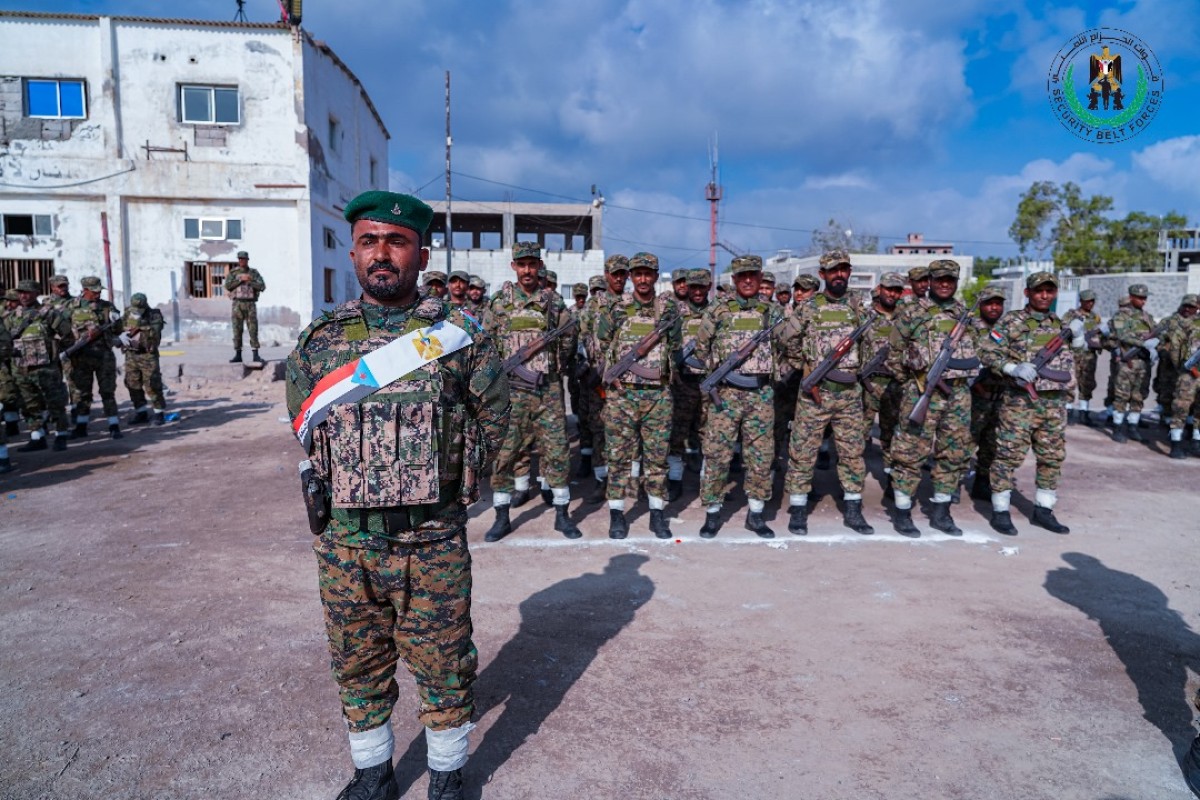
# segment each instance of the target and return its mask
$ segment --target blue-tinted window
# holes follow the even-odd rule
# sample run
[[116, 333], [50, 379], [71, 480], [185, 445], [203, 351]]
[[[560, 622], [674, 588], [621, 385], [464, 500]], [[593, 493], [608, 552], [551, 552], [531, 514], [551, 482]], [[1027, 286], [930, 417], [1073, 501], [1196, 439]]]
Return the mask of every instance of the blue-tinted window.
[[215, 121], [218, 123], [235, 124], [239, 122], [238, 92], [236, 88], [218, 88], [214, 90], [215, 100]]
[[77, 80], [26, 79], [25, 87], [26, 112], [28, 116], [40, 118], [66, 118], [81, 119], [86, 117], [86, 101], [84, 93], [84, 81]]
[[180, 101], [180, 118], [182, 122], [193, 124], [238, 124], [240, 120], [238, 89], [235, 87], [191, 86], [181, 86]]
[[83, 118], [85, 105], [84, 101], [83, 86], [82, 81], [60, 81], [59, 86], [61, 106], [61, 116], [71, 118]]

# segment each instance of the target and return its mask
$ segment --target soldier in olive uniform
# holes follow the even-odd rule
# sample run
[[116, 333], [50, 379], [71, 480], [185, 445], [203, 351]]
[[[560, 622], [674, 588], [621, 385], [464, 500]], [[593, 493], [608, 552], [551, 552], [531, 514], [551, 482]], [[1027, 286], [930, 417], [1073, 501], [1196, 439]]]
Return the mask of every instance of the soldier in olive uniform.
[[604, 390], [600, 385], [600, 377], [605, 369], [605, 363], [601, 347], [595, 335], [595, 327], [599, 318], [609, 312], [612, 306], [621, 299], [629, 272], [629, 258], [620, 254], [615, 254], [606, 258], [604, 281], [607, 289], [599, 294], [595, 294], [589, 299], [580, 332], [580, 336], [589, 366], [586, 376], [580, 381], [589, 403], [589, 416], [592, 421], [593, 439], [592, 467], [596, 483], [595, 492], [585, 500], [589, 504], [598, 504], [607, 501], [608, 466], [605, 457], [606, 450], [605, 413], [606, 402]]
[[467, 305], [469, 300], [468, 293], [470, 275], [464, 271], [456, 270], [450, 273], [447, 285], [447, 293], [444, 298], [452, 305], [461, 308]]
[[785, 309], [789, 308], [791, 304], [792, 288], [785, 283], [778, 283], [775, 293], [775, 299], [778, 304]]
[[[1200, 383], [1200, 364], [1190, 370], [1185, 367], [1186, 362], [1200, 351], [1200, 315], [1192, 313], [1181, 321], [1168, 339], [1171, 359], [1179, 366], [1175, 385], [1170, 423], [1171, 458], [1179, 459], [1188, 457], [1188, 450], [1183, 443], [1186, 426], [1193, 425], [1190, 453], [1200, 457], [1200, 426], [1195, 425], [1195, 415], [1200, 404], [1197, 388]], [[1195, 295], [1186, 295], [1183, 302], [1193, 306], [1200, 305], [1200, 299]]]
[[930, 283], [929, 266], [917, 266], [909, 269], [907, 274], [911, 292], [902, 296], [899, 304], [902, 308], [914, 303], [918, 304], [927, 299]]
[[1079, 292], [1079, 306], [1068, 311], [1062, 318], [1066, 324], [1076, 319], [1083, 321], [1084, 335], [1073, 340], [1072, 346], [1074, 353], [1077, 389], [1079, 397], [1078, 404], [1072, 408], [1069, 404], [1067, 420], [1069, 424], [1080, 423], [1091, 426], [1090, 401], [1096, 388], [1096, 371], [1098, 355], [1102, 347], [1100, 328], [1102, 320], [1094, 311], [1096, 296], [1094, 291], [1086, 289]]
[[[11, 393], [16, 391], [9, 372], [9, 364], [13, 355], [12, 338], [6, 326], [0, 323], [0, 411], [7, 408], [7, 403], [11, 401]], [[0, 475], [13, 470], [8, 450], [8, 433], [7, 426], [0, 426]], [[0, 315], [0, 322], [4, 319]]]
[[[1036, 460], [1036, 492], [1032, 523], [1056, 533], [1067, 533], [1070, 529], [1058, 521], [1052, 511], [1057, 500], [1057, 488], [1066, 454], [1065, 423], [1065, 402], [1075, 387], [1074, 366], [1071, 348], [1064, 345], [1041, 371], [1032, 363], [1036, 356], [1064, 327], [1063, 322], [1050, 310], [1057, 296], [1059, 280], [1049, 272], [1037, 272], [1026, 279], [1026, 307], [1004, 315], [981, 344], [980, 357], [987, 367], [1008, 377], [997, 426], [997, 451], [990, 475], [993, 511], [990, 525], [1007, 536], [1018, 533], [1011, 520], [1010, 507], [1015, 474], [1031, 446]], [[1084, 326], [1077, 320], [1071, 332], [1078, 337]]]
[[[61, 274], [53, 274], [49, 280], [50, 293], [42, 300], [43, 304], [52, 308], [63, 316], [69, 318], [71, 313], [68, 307], [75, 300], [70, 291], [70, 282], [68, 276]], [[67, 410], [70, 417], [74, 418], [75, 414], [74, 398], [77, 394], [69, 367], [64, 367], [63, 374], [68, 396]]]
[[667, 462], [672, 412], [671, 375], [681, 347], [677, 304], [672, 294], [656, 298], [655, 290], [659, 272], [658, 258], [652, 253], [640, 252], [628, 259], [632, 289], [594, 321], [594, 333], [606, 366], [610, 367], [639, 345], [642, 339], [666, 323], [671, 323], [648, 352], [615, 381], [606, 386], [606, 460], [610, 469], [607, 489], [610, 514], [609, 538], [622, 539], [628, 535], [628, 523], [624, 516], [629, 478], [644, 474], [644, 484], [650, 510], [649, 529], [660, 539], [670, 538], [671, 532], [664, 512], [667, 495]]
[[[598, 378], [590, 362], [587, 347], [593, 305], [590, 300], [606, 292], [606, 283], [603, 276], [592, 276], [584, 287], [587, 294], [583, 306], [575, 310], [579, 323], [579, 333], [576, 355], [575, 379], [578, 389], [578, 404], [572, 395], [572, 405], [579, 420], [580, 463], [575, 478], [583, 479], [594, 474], [596, 430], [604, 423], [596, 416], [599, 400], [596, 390]], [[603, 475], [597, 475], [596, 480], [600, 480]], [[602, 453], [598, 461], [603, 462]]]
[[7, 320], [10, 315], [20, 304], [18, 292], [14, 289], [7, 289], [4, 295], [3, 304], [0, 308], [0, 328], [8, 341], [8, 354], [0, 358], [0, 408], [2, 408], [3, 424], [5, 434], [9, 439], [19, 435], [19, 422], [21, 414], [20, 394], [13, 373], [12, 354], [12, 337], [8, 334]]
[[[696, 473], [701, 469], [701, 439], [704, 426], [704, 405], [699, 386], [705, 375], [705, 367], [692, 352], [681, 361], [672, 386], [673, 410], [668, 466], [668, 499], [673, 501], [681, 497], [683, 472], [685, 463]], [[686, 273], [687, 300], [679, 305], [682, 326], [681, 337], [685, 351], [689, 348], [694, 351], [696, 337], [704, 314], [709, 305], [709, 293], [711, 285], [711, 273], [705, 269], [693, 269]]]
[[[535, 354], [522, 365], [533, 377], [529, 380], [510, 375], [512, 394], [512, 414], [507, 434], [496, 461], [492, 478], [495, 521], [485, 536], [486, 541], [496, 541], [511, 533], [510, 506], [520, 504], [529, 493], [530, 474], [517, 474], [523, 459], [527, 459], [532, 445], [539, 454], [540, 472], [546, 480], [556, 514], [554, 528], [568, 538], [577, 538], [582, 535], [567, 513], [570, 500], [569, 463], [561, 374], [573, 366], [576, 333], [561, 337]], [[537, 242], [523, 242], [513, 244], [511, 264], [517, 283], [506, 282], [492, 300], [486, 326], [497, 341], [503, 358], [511, 357], [516, 351], [566, 323], [570, 316], [561, 297], [553, 290], [539, 287], [538, 272], [544, 268]]]
[[87, 436], [91, 410], [93, 383], [97, 386], [111, 439], [120, 439], [123, 435], [120, 430], [116, 394], [116, 360], [112, 349], [117, 343], [121, 314], [112, 303], [101, 298], [102, 284], [98, 277], [90, 276], [81, 280], [81, 295], [67, 304], [65, 312], [69, 319], [77, 342], [89, 341], [86, 345], [72, 354], [69, 361], [75, 411], [75, 427], [71, 438], [83, 438]]
[[427, 294], [444, 299], [447, 295], [448, 290], [447, 285], [447, 277], [445, 272], [438, 270], [431, 270], [426, 272], [423, 278], [423, 291]]
[[776, 283], [776, 277], [773, 272], [765, 271], [761, 273], [759, 293], [760, 298], [768, 302], [774, 302], [775, 289]]
[[55, 450], [66, 450], [69, 424], [66, 408], [67, 395], [57, 354], [68, 348], [75, 340], [70, 321], [52, 308], [38, 303], [39, 288], [35, 280], [19, 281], [17, 288], [19, 306], [6, 317], [5, 323], [13, 344], [12, 373], [19, 393], [27, 427], [30, 432], [30, 441], [17, 449], [20, 453], [47, 449], [46, 426], [50, 420], [56, 425]]
[[[778, 370], [779, 374], [775, 389], [774, 412], [774, 436], [776, 464], [780, 470], [786, 467], [789, 437], [794, 424], [793, 420], [801, 377], [798, 371], [784, 365]], [[783, 315], [789, 316], [814, 296], [820, 287], [820, 282], [815, 276], [802, 274], [795, 278], [792, 285], [791, 304], [783, 308]], [[784, 364], [779, 338], [775, 337], [777, 363]]]
[[[1178, 310], [1160, 322], [1158, 326], [1160, 341], [1157, 348], [1157, 364], [1153, 386], [1159, 404], [1160, 420], [1165, 426], [1174, 415], [1173, 401], [1180, 364], [1175, 361], [1176, 344], [1175, 340], [1189, 319], [1195, 315], [1200, 301], [1195, 294], [1187, 294], [1182, 298]], [[1182, 413], [1186, 415], [1187, 410], [1183, 409]]]
[[[979, 500], [991, 500], [990, 474], [996, 451], [996, 433], [1006, 380], [1002, 374], [986, 366], [982, 366], [971, 387], [971, 436], [976, 448], [975, 476], [971, 490], [971, 498]], [[974, 319], [973, 328], [977, 351], [1003, 314], [1007, 295], [1001, 287], [994, 285], [987, 285], [979, 292], [978, 316]]]
[[1148, 295], [1148, 288], [1143, 284], [1134, 284], [1129, 287], [1129, 305], [1119, 310], [1110, 321], [1110, 333], [1121, 354], [1116, 360], [1116, 374], [1114, 382], [1113, 419], [1114, 428], [1113, 441], [1121, 443], [1129, 440], [1144, 441], [1138, 426], [1147, 390], [1151, 359], [1156, 359], [1159, 339], [1154, 336], [1155, 320], [1144, 308]]
[[149, 422], [149, 409], [154, 408], [154, 425], [164, 425], [166, 404], [160, 366], [158, 349], [165, 324], [162, 313], [156, 308], [149, 307], [145, 293], [134, 293], [130, 299], [130, 304], [123, 317], [119, 339], [124, 353], [124, 383], [129, 393], [134, 412], [129, 421], [132, 425]]
[[481, 309], [486, 306], [485, 295], [487, 287], [486, 281], [480, 276], [471, 274], [469, 278], [468, 285], [468, 297], [470, 302], [475, 309]]
[[[878, 414], [880, 441], [885, 475], [891, 475], [893, 470], [891, 448], [896, 428], [900, 420], [901, 385], [895, 379], [885, 362], [878, 373], [865, 377], [863, 399], [864, 442], [869, 445], [871, 440], [870, 432]], [[888, 272], [881, 275], [873, 308], [878, 315], [877, 320], [862, 338], [862, 350], [868, 359], [873, 358], [884, 348], [892, 349], [890, 342], [893, 331], [898, 302], [906, 285], [905, 277], [896, 272]]]
[[949, 513], [952, 497], [967, 470], [973, 449], [970, 434], [971, 395], [969, 381], [976, 376], [980, 363], [976, 355], [975, 338], [969, 329], [964, 332], [951, 353], [951, 359], [930, 397], [925, 423], [916, 425], [909, 418], [927, 386], [928, 370], [961, 318], [968, 312], [964, 304], [955, 298], [961, 273], [957, 261], [939, 258], [929, 265], [930, 290], [928, 309], [900, 316], [891, 334], [888, 367], [902, 384], [900, 418], [891, 451], [895, 508], [893, 520], [895, 531], [908, 536], [920, 534], [911, 517], [913, 498], [920, 483], [922, 466], [931, 455], [934, 459], [932, 468], [933, 494], [930, 505], [930, 524], [936, 529], [952, 535], [962, 534]]
[[681, 306], [687, 302], [689, 297], [688, 281], [689, 271], [682, 269], [673, 271], [671, 280], [673, 297]]
[[231, 321], [235, 354], [230, 363], [242, 363], [243, 326], [248, 329], [253, 361], [260, 363], [265, 363], [258, 353], [260, 345], [258, 335], [257, 300], [265, 288], [265, 282], [259, 272], [249, 266], [249, 255], [247, 251], [239, 251], [237, 255], [238, 265], [230, 270], [224, 283], [224, 289], [232, 302]]

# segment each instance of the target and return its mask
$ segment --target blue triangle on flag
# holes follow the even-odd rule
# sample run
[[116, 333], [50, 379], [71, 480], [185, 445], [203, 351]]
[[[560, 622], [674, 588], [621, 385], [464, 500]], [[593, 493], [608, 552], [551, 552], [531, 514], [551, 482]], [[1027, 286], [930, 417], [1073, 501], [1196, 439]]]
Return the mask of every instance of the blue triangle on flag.
[[355, 365], [354, 373], [351, 378], [351, 382], [355, 384], [368, 386], [374, 388], [379, 388], [379, 383], [367, 365], [364, 359], [360, 359]]

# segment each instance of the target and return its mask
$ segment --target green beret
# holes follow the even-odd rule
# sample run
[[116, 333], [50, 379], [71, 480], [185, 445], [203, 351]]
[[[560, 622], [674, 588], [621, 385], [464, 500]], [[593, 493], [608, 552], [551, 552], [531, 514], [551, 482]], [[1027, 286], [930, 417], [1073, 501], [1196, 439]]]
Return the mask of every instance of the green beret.
[[712, 282], [712, 276], [708, 269], [694, 269], [685, 273], [689, 287], [693, 285], [707, 287], [711, 286]]
[[625, 255], [615, 254], [605, 259], [605, 273], [611, 273], [629, 270], [629, 260]]
[[586, 297], [589, 291], [587, 283], [574, 283], [572, 289], [572, 297]]
[[960, 275], [960, 267], [957, 262], [949, 259], [939, 259], [930, 263], [928, 270], [930, 278], [949, 277], [957, 279]]
[[49, 285], [52, 286], [69, 284], [69, 279], [66, 275], [60, 274], [54, 274], [49, 279]]
[[541, 260], [541, 247], [537, 242], [527, 241], [518, 241], [512, 245], [512, 260], [515, 261], [522, 258], [533, 258]]
[[423, 285], [427, 285], [432, 282], [440, 282], [444, 284], [446, 283], [446, 275], [444, 272], [437, 270], [430, 270], [425, 273], [423, 281]]
[[919, 281], [927, 279], [929, 276], [929, 268], [926, 266], [917, 266], [909, 269], [907, 275], [909, 281]]
[[149, 304], [145, 294], [140, 292], [132, 295], [130, 299], [130, 305], [137, 307], [145, 307]]
[[628, 263], [630, 271], [640, 268], [646, 269], [650, 269], [656, 272], [659, 271], [659, 261], [657, 256], [648, 252], [639, 252], [630, 258]]
[[793, 287], [802, 291], [810, 291], [818, 289], [820, 285], [819, 280], [814, 276], [810, 274], [799, 274], [793, 282]]
[[475, 275], [470, 275], [468, 283], [470, 287], [475, 288], [486, 289], [487, 284], [482, 278], [481, 276]]
[[736, 275], [748, 272], [762, 272], [762, 258], [757, 255], [751, 254], [737, 256], [731, 262], [729, 270], [732, 275]]
[[246, 251], [238, 251], [236, 255], [237, 259], [249, 259], [249, 253]]
[[1149, 293], [1148, 288], [1145, 284], [1139, 283], [1130, 285], [1127, 291], [1130, 296], [1134, 296], [1144, 298], [1148, 297]]
[[827, 251], [820, 256], [819, 263], [822, 269], [842, 264], [850, 265], [850, 259], [848, 253], [843, 249], [838, 248]]
[[82, 279], [80, 283], [82, 289], [94, 291], [101, 291], [103, 288], [102, 282], [100, 278], [96, 276], [89, 276]]
[[23, 279], [18, 282], [16, 289], [19, 292], [27, 292], [40, 293], [40, 287], [36, 281], [32, 279]]
[[1046, 271], [1039, 271], [1028, 276], [1026, 280], [1026, 289], [1032, 289], [1046, 283], [1051, 283], [1056, 287], [1060, 286], [1058, 280], [1054, 274]]
[[404, 227], [422, 235], [427, 231], [433, 217], [433, 209], [417, 198], [403, 194], [374, 190], [359, 194], [345, 208], [343, 216], [351, 225], [358, 220], [363, 219]]
[[588, 284], [589, 290], [603, 290], [607, 288], [607, 282], [603, 276], [593, 276], [589, 278]]
[[1079, 299], [1081, 302], [1088, 301], [1095, 301], [1097, 296], [1094, 290], [1089, 289], [1085, 289], [1079, 292]]
[[1200, 295], [1190, 293], [1184, 295], [1180, 303], [1181, 307], [1184, 306], [1196, 307], [1200, 308]]
[[449, 280], [453, 280], [457, 279], [469, 283], [471, 276], [467, 272], [460, 270], [454, 270], [449, 275]]
[[1007, 293], [1001, 286], [994, 284], [987, 285], [979, 292], [978, 297], [981, 303], [986, 301], [998, 299], [1002, 301], [1007, 301]]

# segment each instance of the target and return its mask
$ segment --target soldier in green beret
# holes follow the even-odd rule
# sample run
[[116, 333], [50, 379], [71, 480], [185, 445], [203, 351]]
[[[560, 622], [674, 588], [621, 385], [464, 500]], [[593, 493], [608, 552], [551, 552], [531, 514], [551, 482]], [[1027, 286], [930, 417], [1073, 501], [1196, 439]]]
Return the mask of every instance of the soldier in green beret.
[[238, 264], [230, 270], [224, 283], [224, 289], [232, 302], [231, 321], [235, 354], [229, 363], [242, 363], [243, 325], [248, 329], [253, 361], [260, 363], [265, 363], [259, 354], [257, 303], [258, 298], [265, 289], [265, 282], [260, 273], [249, 266], [249, 255], [247, 251], [238, 251], [237, 256]]
[[[301, 471], [312, 529], [333, 672], [339, 687], [355, 773], [340, 797], [397, 798], [400, 791], [391, 767], [394, 748], [391, 718], [398, 691], [394, 674], [400, 662], [416, 677], [430, 773], [429, 798], [462, 798], [462, 768], [467, 759], [477, 661], [470, 611], [472, 576], [466, 535], [467, 505], [477, 499], [480, 468], [503, 441], [509, 413], [509, 389], [494, 342], [472, 319], [439, 298], [418, 293], [417, 283], [430, 254], [421, 244], [434, 212], [416, 197], [374, 190], [357, 196], [343, 212], [351, 227], [351, 262], [364, 294], [323, 314], [305, 329], [287, 362], [287, 401], [295, 432], [309, 452]], [[373, 373], [377, 388], [328, 379], [369, 352], [378, 354]]]

